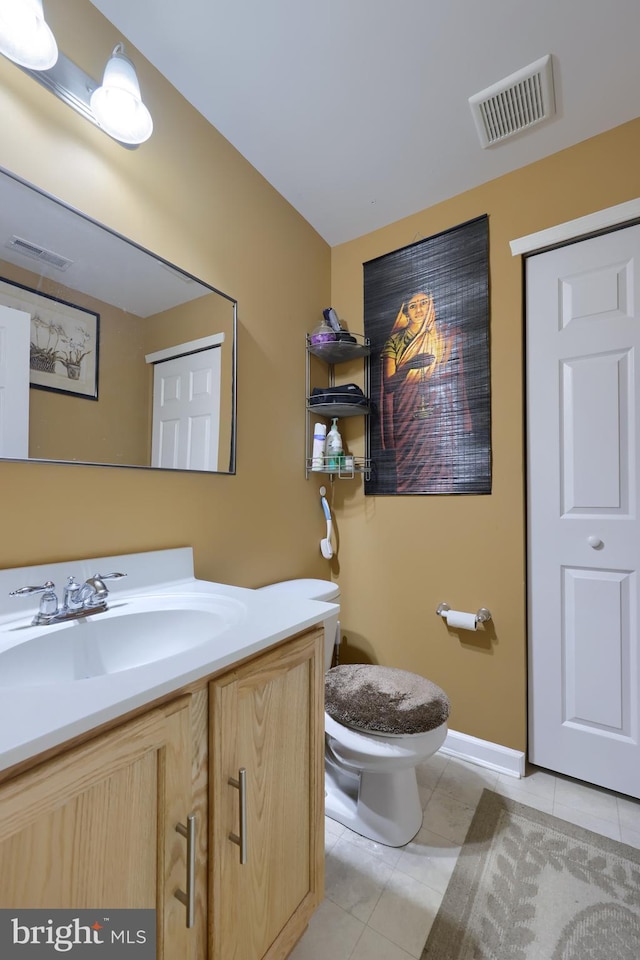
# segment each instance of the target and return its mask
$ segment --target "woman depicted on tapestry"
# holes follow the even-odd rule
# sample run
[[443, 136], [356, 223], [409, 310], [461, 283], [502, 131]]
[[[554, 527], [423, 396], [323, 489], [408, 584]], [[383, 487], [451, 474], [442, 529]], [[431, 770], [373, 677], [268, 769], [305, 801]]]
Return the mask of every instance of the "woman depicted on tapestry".
[[381, 351], [382, 371], [380, 415], [382, 448], [395, 453], [396, 489], [397, 493], [453, 493], [464, 469], [461, 456], [465, 437], [472, 430], [465, 386], [461, 348], [458, 336], [441, 328], [437, 321], [434, 300], [431, 293], [420, 290], [402, 304], [390, 335]]

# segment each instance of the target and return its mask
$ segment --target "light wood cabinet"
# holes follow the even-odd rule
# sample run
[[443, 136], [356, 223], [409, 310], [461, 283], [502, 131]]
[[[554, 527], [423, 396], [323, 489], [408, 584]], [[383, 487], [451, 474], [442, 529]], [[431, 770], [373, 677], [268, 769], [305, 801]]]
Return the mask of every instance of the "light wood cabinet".
[[[323, 762], [323, 629], [317, 627], [211, 680], [205, 679], [176, 698], [33, 767], [0, 785], [0, 908], [153, 908], [157, 909], [158, 960], [285, 960], [323, 896]], [[187, 841], [175, 828], [195, 815], [195, 920], [187, 929], [185, 905], [174, 895], [187, 885]], [[240, 834], [238, 789], [228, 782], [237, 778], [240, 767], [246, 769], [246, 864], [240, 864], [240, 848], [228, 836]]]
[[191, 808], [191, 758], [189, 697], [181, 697], [167, 707], [159, 708], [38, 766], [0, 787], [0, 906], [19, 908], [156, 908], [158, 957], [185, 957], [189, 955], [184, 905], [174, 897], [174, 891], [186, 884], [186, 840], [175, 830], [176, 823], [185, 822]]
[[[323, 896], [324, 834], [323, 635], [321, 629], [284, 645], [210, 683], [211, 766], [210, 797], [211, 959], [218, 960], [279, 960], [288, 956]], [[246, 770], [245, 818], [241, 818], [238, 783], [240, 770]], [[246, 862], [241, 864], [241, 848], [229, 835], [246, 841]]]

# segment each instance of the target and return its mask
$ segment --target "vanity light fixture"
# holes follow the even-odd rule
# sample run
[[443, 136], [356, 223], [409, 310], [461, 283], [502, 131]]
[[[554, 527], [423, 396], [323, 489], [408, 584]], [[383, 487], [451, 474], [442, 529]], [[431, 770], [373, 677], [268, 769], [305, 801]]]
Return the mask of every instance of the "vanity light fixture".
[[147, 140], [151, 135], [153, 128], [152, 118], [141, 98], [140, 89], [134, 65], [124, 52], [124, 44], [118, 43], [105, 67], [102, 85], [93, 91], [90, 98], [90, 106], [98, 123], [106, 133], [125, 144], [139, 144]]
[[[17, 64], [22, 70], [111, 137], [132, 150], [151, 136], [153, 128], [152, 118], [141, 98], [140, 88], [134, 65], [125, 54], [123, 43], [117, 43], [106, 65], [101, 85], [58, 50], [54, 36], [44, 20], [42, 0], [0, 0], [0, 52]], [[28, 41], [30, 29], [37, 41], [34, 54], [30, 55]], [[45, 47], [45, 41], [48, 36], [52, 46]]]
[[20, 66], [36, 70], [45, 70], [53, 67], [58, 58], [58, 48], [54, 35], [45, 20], [42, 0], [0, 0], [0, 52]]

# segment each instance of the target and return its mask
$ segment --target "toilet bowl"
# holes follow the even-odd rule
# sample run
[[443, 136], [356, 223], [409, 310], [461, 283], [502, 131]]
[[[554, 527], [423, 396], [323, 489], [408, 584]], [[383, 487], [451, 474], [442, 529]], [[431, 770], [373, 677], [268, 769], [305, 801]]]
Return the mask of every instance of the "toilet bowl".
[[[424, 678], [406, 671], [366, 664], [331, 666], [334, 648], [340, 637], [339, 612], [324, 620], [325, 651], [325, 814], [365, 837], [390, 846], [402, 846], [411, 840], [421, 828], [423, 816], [416, 775], [416, 766], [438, 750], [446, 738], [449, 700], [441, 689]], [[339, 604], [339, 586], [331, 581], [299, 578], [269, 585], [262, 590]]]

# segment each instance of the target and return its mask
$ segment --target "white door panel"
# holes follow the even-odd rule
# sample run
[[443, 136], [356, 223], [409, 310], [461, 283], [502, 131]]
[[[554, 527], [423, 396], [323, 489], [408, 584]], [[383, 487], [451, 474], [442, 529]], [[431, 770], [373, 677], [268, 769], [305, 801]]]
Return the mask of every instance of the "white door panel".
[[[594, 354], [588, 358], [563, 361], [561, 368], [561, 399], [560, 426], [564, 439], [561, 450], [563, 481], [563, 501], [561, 507], [563, 515], [582, 513], [609, 513], [620, 512], [625, 501], [627, 511], [629, 490], [628, 482], [629, 416], [629, 352]], [[595, 457], [608, 463], [608, 470], [593, 469]]]
[[629, 627], [629, 576], [627, 572], [591, 570], [564, 567], [563, 572], [563, 618], [566, 624], [564, 632], [563, 668], [566, 678], [563, 718], [564, 722], [587, 723], [610, 730], [629, 734], [628, 684], [623, 681], [628, 675], [630, 646]]
[[157, 419], [157, 448], [154, 444], [154, 451], [151, 465], [168, 468], [177, 468], [180, 466], [179, 459], [179, 438], [180, 420]]
[[529, 755], [533, 763], [640, 798], [640, 671], [638, 606], [640, 555], [640, 524], [638, 520], [639, 428], [640, 272], [640, 227], [632, 227], [528, 258], [527, 265], [527, 351], [530, 730]]
[[0, 457], [28, 459], [29, 399], [30, 313], [0, 305]]

